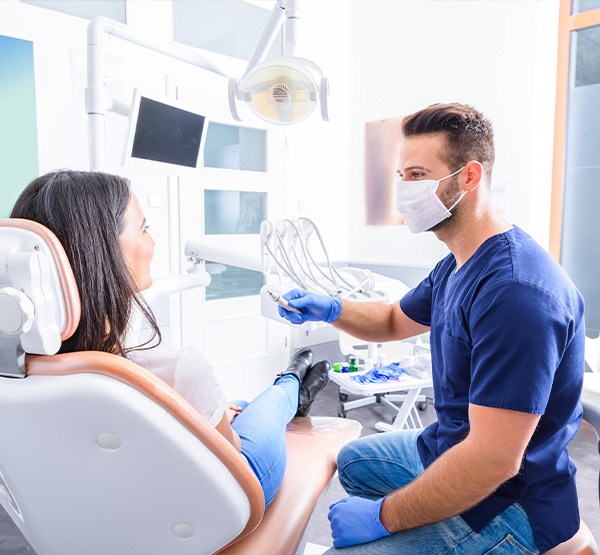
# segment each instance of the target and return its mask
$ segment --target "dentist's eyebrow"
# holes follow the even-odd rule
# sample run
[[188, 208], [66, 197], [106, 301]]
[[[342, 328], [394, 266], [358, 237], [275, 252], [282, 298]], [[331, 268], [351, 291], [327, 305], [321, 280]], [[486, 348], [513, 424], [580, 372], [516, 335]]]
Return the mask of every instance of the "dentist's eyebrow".
[[146, 226], [147, 222], [146, 218], [144, 218], [140, 227], [140, 229], [142, 229]]
[[[416, 166], [410, 166], [404, 169], [404, 172], [407, 172], [415, 169], [422, 170], [429, 172], [431, 172], [431, 169], [424, 166], [414, 165]], [[401, 170], [400, 170], [398, 171], [403, 171]]]

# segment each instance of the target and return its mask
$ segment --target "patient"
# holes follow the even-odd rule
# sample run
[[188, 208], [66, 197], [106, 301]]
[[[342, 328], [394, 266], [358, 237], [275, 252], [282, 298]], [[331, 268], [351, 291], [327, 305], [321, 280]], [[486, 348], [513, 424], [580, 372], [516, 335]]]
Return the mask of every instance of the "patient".
[[[278, 375], [274, 385], [268, 388], [252, 402], [227, 405], [207, 360], [196, 350], [189, 348], [179, 351], [158, 348], [161, 338], [155, 317], [138, 293], [151, 285], [150, 265], [154, 252], [154, 243], [138, 201], [125, 178], [104, 173], [62, 170], [41, 176], [28, 185], [16, 201], [10, 217], [37, 221], [51, 230], [62, 244], [70, 261], [81, 298], [81, 319], [74, 336], [63, 342], [60, 352], [102, 351], [125, 357], [141, 365], [168, 383], [193, 405], [244, 456], [260, 482], [265, 495], [265, 508], [272, 501], [282, 480], [286, 462], [285, 428], [294, 415], [306, 416], [317, 393], [328, 383], [329, 362], [321, 361], [312, 366], [312, 352], [306, 348], [292, 357], [287, 368]], [[140, 345], [130, 347], [124, 343], [133, 306], [142, 311], [153, 332], [152, 338]]]

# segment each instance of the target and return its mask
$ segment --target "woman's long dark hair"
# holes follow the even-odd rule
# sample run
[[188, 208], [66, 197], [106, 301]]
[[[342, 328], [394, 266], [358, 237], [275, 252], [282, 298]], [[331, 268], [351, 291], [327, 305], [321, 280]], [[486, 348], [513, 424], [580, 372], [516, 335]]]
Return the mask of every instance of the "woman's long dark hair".
[[[51, 230], [62, 244], [70, 261], [81, 299], [81, 318], [77, 329], [72, 337], [63, 342], [60, 352], [95, 350], [109, 352], [125, 356], [127, 351], [147, 347], [155, 339], [161, 340], [161, 335], [153, 313], [135, 289], [134, 281], [127, 268], [120, 246], [119, 237], [123, 229], [124, 217], [130, 198], [129, 181], [122, 177], [98, 172], [63, 170], [44, 174], [29, 184], [18, 198], [10, 216], [37, 221]], [[154, 333], [147, 342], [132, 348], [126, 348], [123, 342], [134, 303], [147, 319]]]

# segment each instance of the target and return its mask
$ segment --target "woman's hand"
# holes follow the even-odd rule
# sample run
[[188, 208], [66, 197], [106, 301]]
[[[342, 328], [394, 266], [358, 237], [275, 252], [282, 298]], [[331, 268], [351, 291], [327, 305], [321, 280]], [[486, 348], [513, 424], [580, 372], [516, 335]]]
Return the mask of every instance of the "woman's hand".
[[225, 411], [229, 423], [231, 423], [234, 418], [242, 412], [243, 408], [236, 405], [232, 403], [228, 403], [226, 406]]

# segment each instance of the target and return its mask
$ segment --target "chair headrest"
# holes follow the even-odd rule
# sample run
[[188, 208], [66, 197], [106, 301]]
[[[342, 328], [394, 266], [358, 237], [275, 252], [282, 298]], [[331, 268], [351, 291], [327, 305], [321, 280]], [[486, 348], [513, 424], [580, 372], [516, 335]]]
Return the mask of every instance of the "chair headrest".
[[62, 246], [54, 234], [43, 225], [29, 220], [12, 218], [0, 220], [0, 349], [3, 354], [0, 364], [0, 374], [13, 375], [10, 368], [5, 373], [6, 365], [10, 366], [11, 345], [26, 353], [51, 355], [59, 351], [62, 342], [72, 336], [79, 323], [81, 308], [79, 294], [70, 264]]

